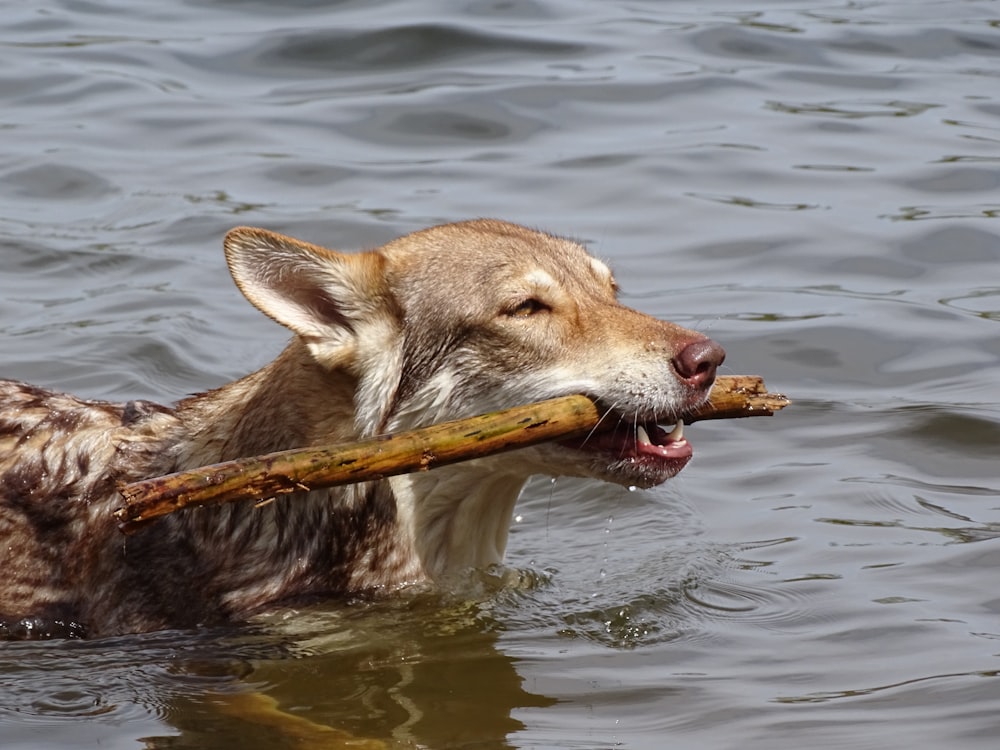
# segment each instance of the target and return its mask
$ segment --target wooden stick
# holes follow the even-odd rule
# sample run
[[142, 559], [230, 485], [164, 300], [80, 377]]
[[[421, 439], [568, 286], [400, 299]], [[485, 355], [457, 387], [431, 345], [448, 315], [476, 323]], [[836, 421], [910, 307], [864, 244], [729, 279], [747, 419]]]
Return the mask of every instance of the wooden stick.
[[718, 376], [707, 401], [699, 408], [683, 416], [684, 422], [689, 425], [695, 421], [763, 416], [771, 416], [792, 402], [782, 394], [773, 394], [768, 392], [761, 376], [732, 375], [726, 376]]
[[[244, 499], [269, 500], [279, 495], [377, 479], [432, 468], [544, 442], [585, 436], [601, 426], [601, 414], [592, 400], [576, 394], [393, 435], [386, 435], [356, 443], [290, 450], [231, 461], [128, 484], [120, 488], [126, 504], [113, 513], [123, 533], [131, 534], [153, 519], [186, 507]], [[790, 403], [784, 396], [768, 393], [761, 378], [754, 376], [719, 376], [705, 405], [683, 417], [686, 424], [697, 420], [771, 415]]]

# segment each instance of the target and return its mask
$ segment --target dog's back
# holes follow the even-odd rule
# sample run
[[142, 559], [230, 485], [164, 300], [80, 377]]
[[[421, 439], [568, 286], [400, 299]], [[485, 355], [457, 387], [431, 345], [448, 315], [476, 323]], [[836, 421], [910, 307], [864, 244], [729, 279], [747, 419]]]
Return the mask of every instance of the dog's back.
[[[107, 526], [97, 516], [108, 511], [108, 500], [115, 496], [118, 483], [172, 471], [170, 443], [176, 439], [177, 421], [167, 410], [148, 402], [111, 403], [83, 400], [13, 381], [0, 381], [0, 560], [4, 572], [0, 579], [0, 634], [37, 635], [54, 629], [74, 632], [82, 583], [93, 571], [96, 532]], [[18, 603], [16, 612], [3, 611], [13, 603]]]

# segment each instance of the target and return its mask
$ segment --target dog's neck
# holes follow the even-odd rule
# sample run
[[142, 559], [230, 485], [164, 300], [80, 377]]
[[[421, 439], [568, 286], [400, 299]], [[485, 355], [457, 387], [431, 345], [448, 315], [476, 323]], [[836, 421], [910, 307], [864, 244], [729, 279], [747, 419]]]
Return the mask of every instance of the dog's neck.
[[486, 459], [437, 469], [424, 473], [399, 476], [391, 479], [402, 527], [409, 530], [410, 542], [428, 577], [434, 580], [448, 580], [471, 568], [482, 568], [501, 563], [503, 559], [515, 503], [527, 479], [524, 475], [502, 471], [496, 462]]
[[213, 462], [314, 445], [346, 442], [356, 439], [353, 396], [356, 386], [355, 379], [347, 372], [325, 370], [314, 361], [302, 341], [296, 337], [276, 359], [263, 368], [243, 378], [211, 391], [178, 402], [176, 413], [187, 433], [184, 455], [179, 457], [180, 468], [191, 468]]
[[[178, 449], [178, 470], [236, 458], [327, 443], [347, 442], [359, 438], [355, 424], [355, 383], [349, 374], [328, 371], [318, 366], [300, 341], [296, 340], [272, 363], [245, 378], [179, 403], [176, 413], [188, 435]], [[515, 502], [528, 476], [523, 472], [511, 473], [509, 461], [482, 459], [427, 472], [394, 477], [388, 480], [396, 506], [395, 519], [372, 518], [369, 529], [373, 537], [384, 538], [387, 532], [398, 540], [396, 549], [410, 562], [396, 559], [391, 567], [412, 578], [447, 580], [471, 568], [481, 568], [502, 562]], [[330, 503], [331, 513], [341, 501], [341, 490], [314, 491], [311, 503]], [[292, 498], [281, 502], [293, 503], [305, 513], [309, 500]], [[282, 516], [284, 523], [296, 523], [296, 512]], [[383, 527], [392, 522], [394, 529]]]

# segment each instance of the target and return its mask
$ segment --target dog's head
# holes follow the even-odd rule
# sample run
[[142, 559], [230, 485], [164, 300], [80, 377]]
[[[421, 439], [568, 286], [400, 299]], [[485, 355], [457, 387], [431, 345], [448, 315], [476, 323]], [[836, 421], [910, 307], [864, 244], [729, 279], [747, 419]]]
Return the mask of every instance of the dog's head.
[[476, 220], [431, 228], [402, 237], [374, 251], [343, 255], [260, 229], [238, 228], [226, 236], [226, 254], [235, 280], [250, 302], [300, 336], [317, 362], [329, 369], [345, 369], [357, 377], [356, 412], [359, 432], [366, 435], [412, 428], [562, 395], [582, 393], [593, 398], [606, 412], [601, 428], [586, 440], [539, 447], [523, 452], [533, 472], [594, 476], [626, 485], [652, 486], [675, 474], [689, 461], [692, 449], [679, 431], [667, 432], [681, 414], [704, 402], [724, 355], [722, 348], [702, 335], [621, 306], [610, 269], [574, 242], [496, 220]]

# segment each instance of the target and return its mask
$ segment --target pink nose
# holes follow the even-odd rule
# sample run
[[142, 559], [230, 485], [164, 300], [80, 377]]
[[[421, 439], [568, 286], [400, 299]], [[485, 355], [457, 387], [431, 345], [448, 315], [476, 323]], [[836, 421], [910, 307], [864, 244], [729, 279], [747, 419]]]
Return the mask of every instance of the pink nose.
[[708, 338], [702, 338], [688, 344], [672, 359], [672, 363], [679, 376], [691, 386], [701, 388], [710, 386], [714, 381], [717, 369], [723, 362], [725, 358], [725, 351], [720, 345]]

